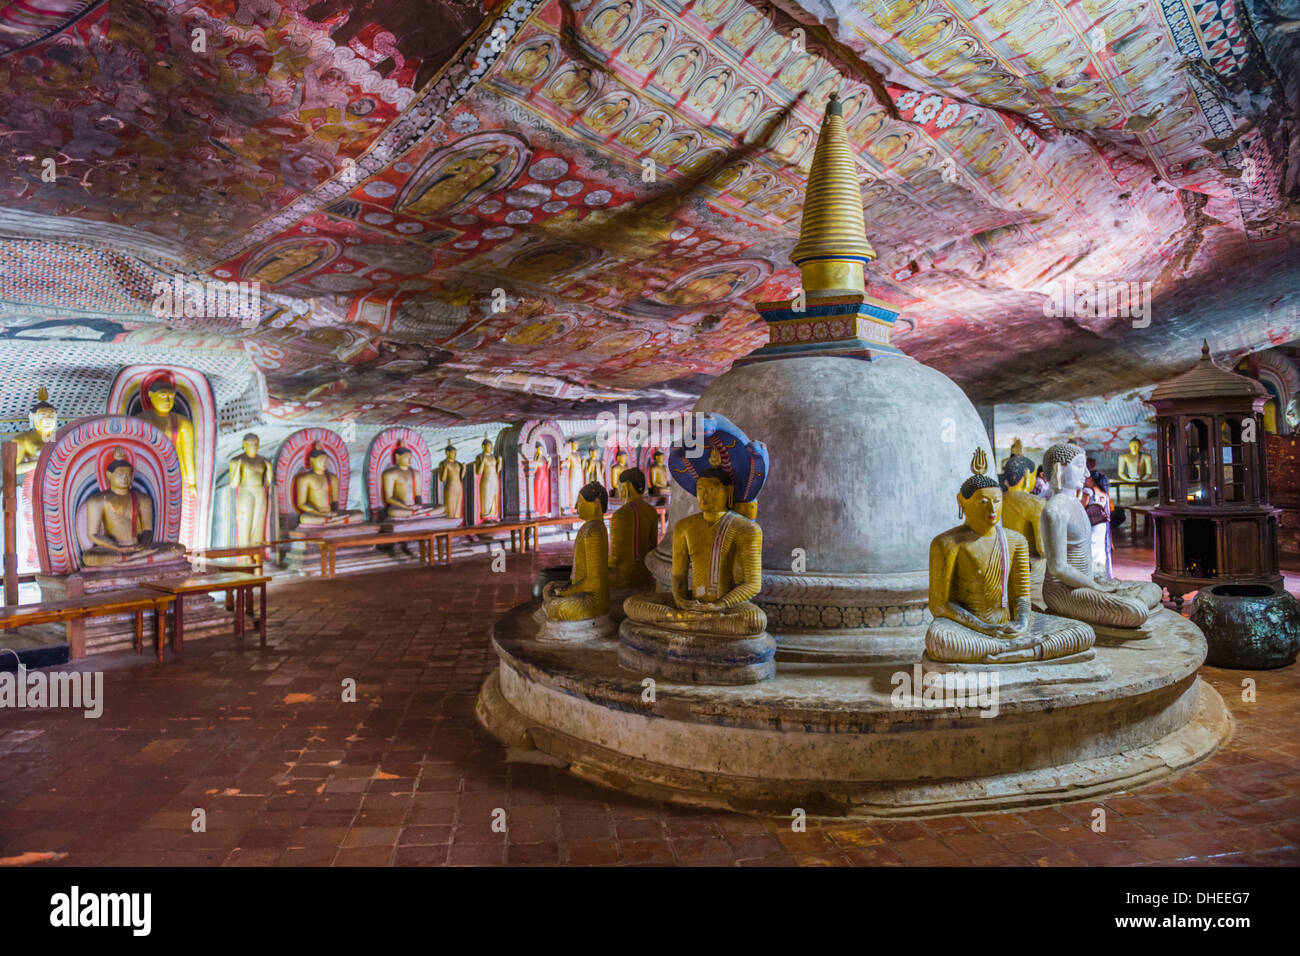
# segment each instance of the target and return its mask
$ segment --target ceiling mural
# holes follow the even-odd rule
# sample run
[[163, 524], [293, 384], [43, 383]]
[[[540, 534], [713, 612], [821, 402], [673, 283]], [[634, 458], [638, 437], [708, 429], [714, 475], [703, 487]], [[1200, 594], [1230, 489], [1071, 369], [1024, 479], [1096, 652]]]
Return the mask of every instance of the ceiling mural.
[[[320, 409], [365, 420], [437, 424], [592, 413], [611, 401], [677, 408], [767, 336], [752, 303], [792, 295], [800, 278], [789, 262], [820, 117], [832, 92], [838, 94], [859, 167], [868, 232], [881, 257], [868, 272], [870, 293], [902, 309], [895, 344], [955, 378], [979, 402], [1058, 401], [1140, 387], [1184, 369], [1204, 334], [1220, 352], [1244, 353], [1298, 338], [1293, 81], [1296, 32], [1252, 2], [1000, 0], [994, 4], [949, 0], [518, 0], [481, 5], [451, 0], [358, 3], [261, 0], [96, 3], [44, 0], [40, 23], [0, 3], [0, 206], [0, 336], [116, 341], [143, 334], [230, 338], [263, 373], [278, 414]], [[260, 285], [263, 309], [253, 319], [160, 319], [149, 312], [151, 277], [177, 271]], [[1146, 297], [1143, 315], [1086, 315], [1048, 307], [1063, 282], [1132, 287]], [[82, 244], [40, 230], [54, 216], [84, 222]]]

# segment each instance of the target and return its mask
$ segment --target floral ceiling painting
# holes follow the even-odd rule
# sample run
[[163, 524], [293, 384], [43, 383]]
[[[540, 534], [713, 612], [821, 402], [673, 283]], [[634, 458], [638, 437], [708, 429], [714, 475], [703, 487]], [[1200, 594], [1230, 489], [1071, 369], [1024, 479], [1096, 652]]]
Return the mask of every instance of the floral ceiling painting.
[[[1141, 387], [1182, 370], [1207, 334], [1221, 353], [1243, 354], [1300, 337], [1297, 291], [1296, 21], [1265, 1], [967, 0], [521, 0], [484, 4], [451, 0], [39, 1], [0, 5], [0, 335], [127, 340], [164, 324], [182, 341], [228, 340], [264, 371], [273, 405], [287, 415], [307, 401], [363, 420], [439, 424], [586, 414], [622, 400], [650, 408], [687, 407], [710, 379], [767, 339], [753, 303], [793, 295], [800, 279], [789, 262], [820, 118], [835, 93], [857, 157], [868, 231], [880, 258], [869, 268], [870, 293], [902, 309], [894, 344], [959, 381], [977, 403], [1059, 401]], [[263, 308], [251, 318], [163, 318], [151, 311], [153, 281], [174, 274], [260, 285]], [[1151, 291], [1144, 316], [1067, 314], [1046, 306], [1060, 283], [1133, 284]]]

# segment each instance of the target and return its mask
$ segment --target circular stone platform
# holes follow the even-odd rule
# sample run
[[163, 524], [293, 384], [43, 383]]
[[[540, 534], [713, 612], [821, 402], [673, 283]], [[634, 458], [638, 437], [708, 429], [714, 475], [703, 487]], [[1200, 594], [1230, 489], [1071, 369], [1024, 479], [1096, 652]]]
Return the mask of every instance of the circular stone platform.
[[920, 665], [779, 664], [775, 679], [745, 686], [695, 686], [658, 681], [651, 703], [642, 676], [618, 667], [618, 641], [606, 638], [565, 645], [540, 643], [530, 604], [515, 608], [496, 624], [493, 643], [501, 665], [483, 684], [476, 706], [477, 718], [508, 747], [508, 758], [560, 764], [581, 778], [651, 799], [740, 811], [891, 817], [968, 813], [1091, 798], [1151, 783], [1203, 759], [1231, 734], [1231, 720], [1221, 697], [1196, 675], [1207, 648], [1198, 628], [1168, 609], [1157, 611], [1155, 633], [1139, 645], [1096, 648], [1095, 680], [1039, 665], [1044, 682], [1014, 680], [1008, 667], [991, 718], [991, 694], [967, 706], [930, 706], [903, 693], [921, 674]]

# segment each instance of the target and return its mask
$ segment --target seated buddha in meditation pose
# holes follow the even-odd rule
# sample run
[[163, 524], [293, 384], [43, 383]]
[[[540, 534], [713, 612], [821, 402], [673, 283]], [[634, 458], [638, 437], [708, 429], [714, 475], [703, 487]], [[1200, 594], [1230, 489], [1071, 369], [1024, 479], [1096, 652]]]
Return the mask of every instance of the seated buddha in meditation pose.
[[578, 517], [584, 521], [575, 539], [571, 579], [567, 586], [553, 580], [543, 590], [543, 607], [546, 617], [552, 621], [579, 621], [593, 619], [608, 614], [610, 605], [608, 564], [609, 542], [604, 516], [608, 503], [607, 491], [600, 482], [589, 482], [579, 493], [577, 504]]
[[731, 636], [763, 634], [767, 615], [751, 600], [761, 590], [762, 533], [758, 524], [728, 508], [732, 493], [732, 478], [717, 467], [699, 473], [695, 494], [700, 512], [678, 520], [672, 530], [672, 594], [633, 595], [625, 600], [624, 609], [629, 622], [674, 630]]
[[1043, 589], [1044, 603], [1050, 612], [1107, 628], [1136, 629], [1145, 624], [1152, 610], [1160, 607], [1163, 594], [1161, 587], [1151, 582], [1133, 582], [1094, 576], [1093, 567], [1091, 522], [1076, 494], [1083, 486], [1088, 474], [1083, 450], [1071, 444], [1053, 445], [1044, 455], [1044, 464], [1052, 492], [1040, 519], [1046, 563], [1046, 573]]
[[355, 511], [339, 510], [339, 485], [337, 476], [328, 469], [329, 457], [323, 448], [317, 447], [308, 456], [309, 470], [300, 473], [293, 478], [292, 499], [295, 508], [299, 513], [299, 524], [304, 527], [346, 524], [358, 519], [361, 513]]
[[134, 469], [123, 450], [118, 449], [115, 457], [106, 470], [107, 488], [89, 496], [79, 510], [84, 512], [86, 529], [93, 546], [83, 550], [81, 559], [83, 566], [94, 567], [146, 564], [184, 556], [184, 547], [178, 543], [153, 543], [153, 503], [150, 497], [133, 489]]
[[668, 467], [665, 462], [664, 451], [656, 450], [653, 455], [653, 460], [649, 470], [649, 493], [653, 495], [660, 495], [669, 494], [671, 489], [671, 479]]
[[442, 510], [422, 504], [418, 492], [420, 476], [411, 466], [413, 452], [408, 448], [399, 445], [394, 452], [394, 464], [384, 470], [381, 474], [381, 492], [388, 519], [394, 519], [430, 516]]
[[1085, 624], [1031, 611], [1028, 544], [1022, 535], [1001, 525], [1003, 496], [997, 481], [983, 474], [988, 462], [981, 448], [972, 464], [973, 475], [964, 482], [956, 498], [965, 523], [934, 538], [929, 551], [929, 608], [934, 618], [926, 633], [926, 656], [933, 661], [994, 664], [1057, 659], [1087, 650], [1095, 642], [1095, 633]]
[[653, 578], [645, 564], [645, 558], [658, 545], [658, 513], [643, 497], [646, 486], [645, 474], [638, 468], [627, 468], [619, 475], [618, 497], [626, 502], [610, 517], [610, 579], [612, 589], [621, 590], [653, 586]]
[[1123, 481], [1146, 481], [1151, 480], [1153, 475], [1152, 460], [1150, 454], [1143, 451], [1141, 441], [1135, 437], [1128, 442], [1128, 453], [1119, 455], [1117, 470], [1119, 479]]

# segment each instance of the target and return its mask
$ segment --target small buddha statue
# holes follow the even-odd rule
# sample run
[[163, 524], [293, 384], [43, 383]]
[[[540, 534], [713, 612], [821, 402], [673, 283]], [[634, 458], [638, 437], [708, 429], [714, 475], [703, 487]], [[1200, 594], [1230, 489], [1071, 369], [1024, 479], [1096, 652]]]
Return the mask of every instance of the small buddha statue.
[[931, 542], [929, 564], [929, 606], [933, 619], [926, 633], [926, 656], [933, 661], [955, 663], [1005, 664], [1067, 657], [1091, 648], [1096, 637], [1089, 625], [1031, 611], [1028, 543], [1024, 536], [1001, 525], [1003, 498], [998, 481], [986, 475], [987, 455], [979, 448], [972, 462], [972, 476], [965, 481], [956, 498], [965, 523], [935, 537]]
[[1142, 442], [1134, 436], [1128, 443], [1128, 452], [1120, 455], [1118, 459], [1117, 473], [1119, 481], [1148, 481], [1152, 479], [1153, 472], [1152, 461], [1150, 454], [1142, 451]]
[[441, 483], [443, 507], [448, 517], [463, 519], [464, 505], [464, 488], [463, 484], [465, 464], [457, 461], [457, 450], [449, 441], [444, 450], [445, 454], [443, 461], [439, 463], [437, 474]]
[[37, 403], [32, 406], [29, 412], [29, 429], [15, 435], [10, 439], [17, 447], [17, 474], [22, 475], [35, 469], [42, 447], [53, 439], [58, 424], [57, 411], [48, 401], [48, 391], [41, 387], [37, 394]]
[[565, 510], [576, 511], [578, 496], [586, 481], [584, 464], [579, 451], [578, 441], [568, 441], [568, 453], [564, 460], [564, 478], [565, 484], [562, 504]]
[[1111, 631], [1121, 631], [1110, 636], [1126, 636], [1123, 632], [1144, 626], [1152, 611], [1160, 607], [1163, 594], [1162, 588], [1151, 582], [1133, 582], [1094, 576], [1091, 525], [1077, 494], [1088, 476], [1084, 451], [1073, 444], [1060, 444], [1050, 447], [1043, 458], [1052, 492], [1040, 518], [1046, 569], [1043, 591], [1044, 603], [1050, 612], [1091, 624], [1105, 634]]
[[562, 622], [594, 620], [608, 614], [610, 601], [608, 564], [609, 540], [604, 520], [605, 511], [608, 505], [608, 495], [602, 484], [595, 482], [585, 485], [577, 498], [578, 515], [583, 522], [575, 539], [571, 577], [568, 585], [551, 581], [543, 590], [543, 611], [547, 620]]
[[494, 520], [500, 517], [499, 500], [499, 478], [502, 466], [502, 458], [494, 454], [492, 441], [485, 436], [481, 444], [481, 452], [475, 459], [473, 467], [478, 492], [477, 503], [479, 521]]
[[599, 451], [597, 447], [593, 446], [588, 453], [588, 457], [584, 464], [584, 471], [587, 482], [593, 482], [603, 483], [602, 468], [599, 455]]
[[645, 474], [639, 468], [628, 468], [621, 473], [617, 496], [625, 502], [610, 518], [610, 572], [611, 586], [616, 590], [650, 587], [655, 582], [645, 563], [645, 558], [658, 545], [658, 513], [643, 497], [646, 486]]
[[549, 515], [552, 509], [551, 494], [551, 464], [542, 441], [537, 441], [534, 446], [533, 457], [527, 461], [528, 467], [527, 473], [531, 475], [532, 509], [535, 515]]
[[711, 468], [698, 474], [696, 492], [699, 511], [675, 522], [672, 541], [672, 594], [634, 595], [625, 600], [624, 609], [629, 622], [668, 629], [729, 636], [762, 634], [766, 627], [766, 614], [750, 600], [761, 590], [762, 533], [758, 524], [730, 509], [732, 478], [722, 469]]
[[189, 418], [174, 410], [176, 395], [174, 380], [169, 377], [163, 377], [155, 380], [149, 387], [141, 412], [136, 416], [158, 428], [172, 442], [179, 460], [183, 482], [191, 497], [197, 497], [197, 474], [194, 426]]
[[668, 467], [665, 462], [665, 456], [663, 451], [657, 449], [653, 454], [652, 464], [649, 470], [649, 495], [665, 495], [670, 493], [671, 487], [671, 479]]
[[260, 440], [258, 435], [250, 432], [242, 438], [242, 452], [229, 461], [230, 486], [234, 501], [235, 537], [237, 546], [244, 547], [262, 545], [265, 539], [265, 523], [273, 474], [270, 462], [259, 454]]
[[613, 495], [617, 496], [620, 483], [620, 477], [625, 470], [629, 467], [628, 462], [628, 452], [621, 450], [616, 453], [615, 461], [610, 465], [609, 472], [609, 487]]
[[155, 563], [161, 560], [184, 557], [184, 547], [178, 543], [154, 543], [153, 538], [153, 500], [148, 496], [133, 489], [134, 467], [123, 449], [118, 448], [105, 473], [107, 487], [89, 496], [78, 509], [77, 524], [81, 524], [82, 516], [92, 546], [82, 551], [81, 562], [85, 567], [131, 566]]
[[388, 519], [427, 517], [436, 513], [434, 508], [421, 502], [419, 493], [420, 475], [412, 466], [413, 452], [409, 448], [399, 445], [393, 452], [394, 464], [383, 470], [381, 474], [381, 494]]
[[337, 475], [328, 469], [329, 460], [326, 452], [318, 443], [308, 457], [309, 470], [301, 472], [293, 478], [292, 501], [299, 514], [299, 526], [306, 527], [332, 526], [347, 524], [359, 519], [361, 512], [342, 510], [339, 506], [339, 485]]

